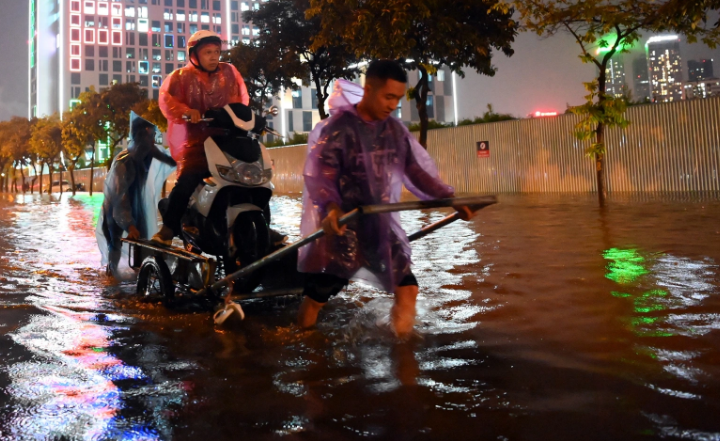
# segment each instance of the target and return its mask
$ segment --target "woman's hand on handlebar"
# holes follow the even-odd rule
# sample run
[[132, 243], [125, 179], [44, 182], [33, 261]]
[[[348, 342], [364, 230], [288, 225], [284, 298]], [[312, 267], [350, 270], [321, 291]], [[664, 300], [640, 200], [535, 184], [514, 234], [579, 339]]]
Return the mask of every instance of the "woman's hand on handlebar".
[[190, 109], [183, 115], [185, 119], [194, 124], [195, 124], [201, 121], [202, 117], [201, 113], [197, 110], [193, 109]]

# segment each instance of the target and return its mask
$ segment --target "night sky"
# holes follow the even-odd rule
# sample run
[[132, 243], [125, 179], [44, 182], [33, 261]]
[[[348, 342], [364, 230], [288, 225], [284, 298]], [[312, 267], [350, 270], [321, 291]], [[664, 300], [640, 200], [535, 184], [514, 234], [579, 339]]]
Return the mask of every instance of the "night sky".
[[[514, 45], [515, 55], [509, 58], [499, 53], [495, 55], [494, 63], [498, 70], [494, 78], [482, 77], [468, 70], [466, 78], [458, 83], [458, 109], [461, 118], [481, 115], [486, 109], [487, 104], [491, 103], [496, 111], [523, 117], [537, 110], [553, 110], [563, 112], [568, 105], [580, 104], [585, 93], [581, 82], [593, 80], [594, 66], [582, 64], [578, 58], [579, 48], [567, 34], [541, 39], [533, 34], [521, 34]], [[28, 103], [27, 67], [28, 9], [27, 0], [0, 0], [0, 35], [2, 59], [0, 63], [0, 120], [5, 120], [14, 115], [26, 116]], [[684, 74], [687, 78], [687, 59], [713, 58], [715, 75], [720, 77], [720, 49], [712, 50], [700, 44], [689, 45], [681, 43]], [[626, 59], [626, 68], [631, 76], [632, 57], [643, 52], [638, 49]], [[633, 87], [630, 78], [627, 85]]]

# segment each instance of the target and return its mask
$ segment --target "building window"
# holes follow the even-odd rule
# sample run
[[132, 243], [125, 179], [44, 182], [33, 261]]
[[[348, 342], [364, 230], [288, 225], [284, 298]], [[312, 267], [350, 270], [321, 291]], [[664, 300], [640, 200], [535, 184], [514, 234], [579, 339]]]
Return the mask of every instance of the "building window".
[[189, 27], [190, 34], [195, 34], [193, 33], [197, 32], [198, 28], [196, 24], [190, 24]]
[[221, 14], [219, 13], [214, 13], [213, 16], [213, 23], [216, 24], [221, 24]]
[[104, 74], [99, 74], [99, 85], [102, 86], [106, 86], [109, 84], [108, 75], [103, 73]]
[[161, 72], [161, 63], [157, 62], [153, 62], [152, 67], [152, 73], [156, 74], [160, 74]]
[[288, 130], [288, 134], [294, 132], [293, 112], [292, 110], [288, 110], [287, 112]]
[[203, 30], [209, 30], [210, 28], [210, 26], [206, 24], [202, 24], [200, 29]]
[[169, 74], [173, 72], [174, 68], [174, 64], [172, 63], [166, 63], [165, 66], [165, 74]]
[[126, 75], [126, 83], [135, 83], [135, 75]]
[[310, 111], [304, 111], [303, 114], [303, 131], [306, 132], [310, 132], [312, 129], [312, 112]]
[[242, 38], [242, 43], [246, 45], [249, 45], [250, 43], [250, 39], [248, 38]]
[[[85, 48], [85, 56], [88, 57], [94, 57], [95, 55], [95, 50], [94, 52], [95, 47], [91, 45], [86, 45]], [[79, 54], [80, 53], [76, 54], [79, 55]]]
[[104, 29], [108, 29], [108, 17], [98, 17], [98, 27]]
[[201, 0], [201, 8], [204, 9], [209, 9], [209, 5], [208, 0]]
[[197, 0], [189, 0], [189, 8], [197, 8]]
[[318, 109], [318, 103], [317, 90], [315, 89], [311, 89], [311, 108], [314, 109]]
[[445, 71], [441, 69], [437, 71], [437, 81], [442, 82], [446, 81], [445, 80]]
[[[178, 10], [176, 14], [176, 21], [180, 22], [184, 22], [185, 20], [185, 15], [184, 10]], [[179, 27], [181, 23], [178, 23], [178, 27]], [[178, 30], [178, 32], [182, 32], [180, 31]]]
[[163, 16], [165, 20], [173, 20], [173, 14], [172, 9], [165, 9], [164, 14], [164, 16]]
[[[81, 65], [80, 61], [82, 61], [78, 58], [71, 58], [70, 63], [70, 70], [73, 71], [77, 72], [81, 70]], [[78, 82], [72, 84], [79, 84], [79, 80], [78, 78]], [[78, 73], [78, 77], [79, 79], [79, 75]]]
[[152, 83], [152, 88], [157, 89], [161, 87], [162, 83], [162, 76], [158, 75], [154, 75], [151, 77]]
[[239, 32], [239, 25], [237, 24], [232, 24], [231, 26], [231, 30], [232, 34], [238, 34]]
[[108, 72], [108, 60], [98, 60], [98, 70], [101, 72]]
[[302, 89], [297, 89], [299, 90], [293, 90], [292, 92], [292, 96], [293, 108], [296, 109], [301, 109], [302, 107]]
[[135, 48], [129, 47], [127, 47], [126, 50], [126, 58], [129, 59], [135, 59]]
[[[75, 85], [79, 85], [81, 81], [81, 77], [79, 73], [71, 73], [71, 84]], [[79, 67], [79, 59], [77, 59], [78, 63], [78, 69]]]
[[259, 28], [257, 26], [253, 26], [253, 28], [252, 35], [254, 36], [258, 36], [259, 34]]
[[152, 46], [155, 47], [160, 47], [161, 45], [161, 38], [160, 34], [152, 34]]
[[151, 23], [151, 31], [154, 32], [161, 32], [161, 22], [157, 20], [153, 20]]
[[165, 50], [165, 60], [168, 61], [174, 61], [174, 51], [170, 50]]
[[135, 7], [131, 6], [126, 6], [125, 11], [125, 16], [128, 17], [135, 17]]
[[108, 58], [108, 47], [102, 46], [101, 45], [98, 49], [99, 55], [99, 57], [104, 58]]
[[233, 11], [237, 11], [238, 9], [238, 1], [234, 0], [232, 1], [231, 2], [231, 10]]
[[138, 17], [143, 18], [148, 18], [148, 12], [147, 7], [140, 7], [142, 8], [138, 8]]
[[[122, 31], [112, 31], [112, 44], [118, 46], [118, 45], [122, 45]], [[132, 44], [134, 45], [134, 33], [131, 33], [132, 40], [133, 40]]]
[[125, 29], [128, 31], [132, 31], [136, 30], [136, 24], [135, 19], [131, 19], [126, 19], [126, 25]]
[[177, 45], [178, 48], [185, 48], [186, 46], [186, 37], [184, 36], [178, 36], [177, 41], [178, 44]]
[[112, 29], [122, 29], [122, 20], [121, 18], [113, 17], [112, 20]]
[[198, 22], [198, 14], [196, 11], [193, 11], [189, 12], [189, 19], [187, 19], [191, 22]]
[[95, 70], [94, 59], [88, 58], [86, 58], [85, 61], [85, 71], [93, 71]]
[[[126, 40], [128, 45], [133, 46], [135, 45], [135, 33], [133, 32], [127, 32], [126, 35]], [[113, 44], [117, 44], [114, 40], [113, 43]], [[115, 33], [116, 32], [113, 32], [113, 36]]]
[[148, 87], [149, 83], [148, 82], [148, 76], [146, 75], [140, 75], [139, 78], [140, 81], [139, 82], [141, 87]]
[[80, 42], [80, 29], [76, 28], [72, 28], [70, 32], [70, 38], [71, 42]]
[[171, 0], [165, 0], [164, 2], [164, 6], [168, 6], [172, 7], [173, 5], [173, 1]]
[[116, 59], [123, 58], [122, 55], [122, 48], [118, 47], [113, 47], [113, 58]]
[[172, 35], [165, 35], [164, 38], [164, 42], [165, 48], [173, 48], [174, 46], [174, 36]]
[[134, 61], [127, 61], [126, 64], [126, 72], [129, 73], [135, 73], [136, 71], [136, 62]]
[[81, 12], [80, 0], [72, 0], [70, 3], [70, 10], [73, 12]]
[[84, 4], [84, 12], [87, 14], [95, 14], [95, 2], [93, 1], [85, 1]]
[[202, 12], [201, 15], [201, 23], [209, 23], [210, 21], [210, 17], [209, 13], [205, 12]]
[[145, 33], [140, 33], [139, 35], [138, 42], [139, 46], [143, 46], [147, 47], [148, 45], [148, 35]]
[[108, 43], [108, 31], [104, 29], [100, 29], [99, 31], [98, 29], [98, 43], [107, 45]]
[[177, 0], [177, 2], [176, 6], [179, 7], [184, 7], [185, 5], [185, 0]]
[[184, 34], [185, 32], [185, 24], [183, 23], [177, 23], [177, 33], [180, 34]]
[[249, 25], [243, 25], [242, 28], [242, 35], [250, 35], [250, 29]]
[[186, 61], [186, 55], [185, 51], [178, 51], [177, 54], [177, 60], [180, 61]]
[[80, 14], [71, 14], [70, 17], [70, 25], [73, 26], [79, 27], [81, 24], [81, 18]]
[[122, 75], [113, 75], [112, 83], [113, 85], [117, 84], [121, 84], [122, 82]]
[[92, 15], [86, 15], [85, 18], [85, 27], [87, 28], [91, 28], [95, 26], [95, 17]]
[[165, 25], [165, 32], [168, 33], [172, 33], [173, 31], [173, 23], [171, 22], [165, 22], [164, 27]]
[[122, 17], [122, 6], [121, 4], [114, 3], [111, 7], [111, 12], [112, 16]]
[[77, 57], [81, 56], [81, 48], [79, 44], [71, 44], [70, 47], [70, 55], [73, 56], [77, 56]]
[[249, 4], [246, 2], [242, 2], [241, 5], [241, 11], [249, 11], [250, 9]]
[[221, 9], [221, 2], [218, 0], [213, 0], [213, 10], [216, 11], [220, 11]]
[[137, 29], [139, 32], [146, 33], [148, 32], [149, 28], [147, 19], [138, 19], [138, 25]]
[[84, 34], [84, 41], [85, 43], [94, 44], [95, 40], [95, 30], [93, 29], [85, 29]]
[[148, 60], [149, 58], [148, 53], [148, 49], [144, 48], [140, 48], [139, 55], [138, 59], [144, 60]]
[[100, 15], [105, 15], [105, 16], [109, 15], [108, 3], [106, 2], [98, 2], [97, 7], [97, 14]]
[[152, 52], [152, 59], [158, 61], [160, 61], [162, 58], [160, 49], [153, 49]]

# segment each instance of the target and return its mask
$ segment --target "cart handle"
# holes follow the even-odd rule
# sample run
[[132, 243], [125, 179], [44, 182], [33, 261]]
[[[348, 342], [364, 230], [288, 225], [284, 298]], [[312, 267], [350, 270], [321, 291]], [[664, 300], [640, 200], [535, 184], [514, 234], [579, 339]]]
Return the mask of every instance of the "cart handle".
[[[423, 201], [415, 201], [387, 204], [360, 206], [347, 213], [338, 220], [338, 226], [342, 226], [363, 215], [367, 215], [403, 211], [434, 208], [471, 206], [475, 211], [498, 202], [495, 195], [488, 196], [475, 196], [439, 199]], [[281, 258], [299, 248], [325, 235], [322, 228], [295, 242], [260, 259], [214, 283], [210, 286], [198, 291], [197, 295], [203, 295], [208, 291], [216, 291], [237, 279], [245, 276]], [[447, 224], [443, 224], [435, 227], [432, 231]]]

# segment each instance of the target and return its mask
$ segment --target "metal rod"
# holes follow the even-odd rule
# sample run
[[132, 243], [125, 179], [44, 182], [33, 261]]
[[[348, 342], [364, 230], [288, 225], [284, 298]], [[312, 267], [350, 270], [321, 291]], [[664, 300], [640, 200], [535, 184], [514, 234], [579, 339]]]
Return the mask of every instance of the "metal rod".
[[426, 236], [437, 230], [454, 222], [460, 219], [460, 215], [457, 211], [447, 216], [442, 219], [423, 228], [408, 236], [408, 240], [411, 242], [417, 240]]
[[[338, 220], [338, 224], [341, 226], [362, 215], [431, 208], [454, 207], [469, 205], [477, 209], [497, 203], [497, 198], [493, 196], [477, 196], [473, 197], [448, 198], [425, 201], [416, 201], [377, 205], [361, 206], [347, 213]], [[209, 289], [216, 290], [269, 264], [283, 257], [293, 251], [323, 236], [325, 231], [320, 229], [294, 243], [272, 253], [227, 276], [211, 285]], [[198, 295], [204, 295], [208, 289], [207, 287], [199, 291]]]
[[161, 253], [168, 254], [181, 259], [193, 262], [206, 262], [210, 259], [201, 255], [189, 252], [183, 249], [171, 246], [168, 246], [154, 242], [145, 240], [137, 240], [122, 238], [121, 241], [137, 247], [144, 248]]
[[252, 293], [236, 295], [231, 296], [227, 301], [237, 301], [282, 296], [299, 295], [303, 293], [303, 287], [297, 287], [299, 288], [294, 288], [271, 290], [261, 291], [256, 293]]

